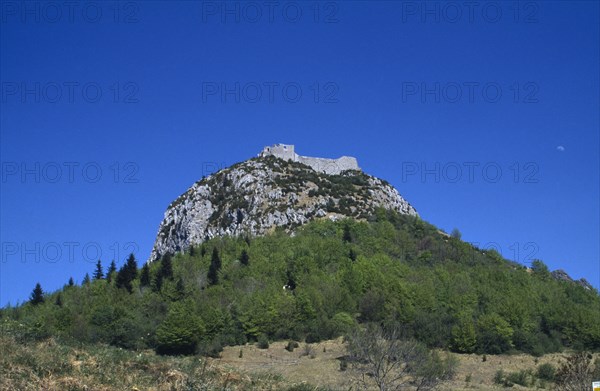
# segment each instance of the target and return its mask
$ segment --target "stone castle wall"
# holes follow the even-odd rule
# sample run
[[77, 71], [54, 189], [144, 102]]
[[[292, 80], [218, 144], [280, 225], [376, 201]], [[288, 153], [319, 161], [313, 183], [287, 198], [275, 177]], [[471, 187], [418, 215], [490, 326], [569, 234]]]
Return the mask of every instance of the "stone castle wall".
[[356, 157], [343, 156], [337, 159], [318, 158], [301, 156], [295, 153], [295, 149], [294, 145], [276, 144], [274, 145], [265, 147], [259, 156], [274, 156], [286, 160], [290, 160], [308, 165], [316, 171], [332, 175], [340, 173], [345, 170], [360, 170]]

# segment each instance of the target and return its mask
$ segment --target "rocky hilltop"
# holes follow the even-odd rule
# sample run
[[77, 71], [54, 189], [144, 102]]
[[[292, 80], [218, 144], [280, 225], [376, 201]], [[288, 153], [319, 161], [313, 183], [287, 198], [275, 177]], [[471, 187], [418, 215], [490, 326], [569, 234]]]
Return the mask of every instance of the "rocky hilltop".
[[[392, 209], [402, 214], [417, 215], [415, 209], [387, 182], [361, 172], [354, 158], [327, 159], [298, 157], [291, 148], [293, 154], [287, 161], [275, 153], [262, 153], [257, 157], [231, 166], [200, 180], [169, 205], [161, 222], [156, 240], [149, 261], [157, 260], [166, 253], [176, 253], [214, 237], [225, 235], [261, 235], [281, 226], [289, 232], [295, 228], [317, 218], [336, 219], [346, 217], [365, 219], [378, 208]], [[332, 168], [336, 161], [357, 168], [342, 170]], [[325, 162], [329, 168], [319, 170]]]

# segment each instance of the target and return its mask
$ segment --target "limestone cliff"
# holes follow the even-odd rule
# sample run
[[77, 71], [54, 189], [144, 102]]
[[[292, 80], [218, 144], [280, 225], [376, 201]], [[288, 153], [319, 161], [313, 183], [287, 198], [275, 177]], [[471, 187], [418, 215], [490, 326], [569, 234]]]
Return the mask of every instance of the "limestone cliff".
[[178, 198], [166, 209], [149, 261], [156, 260], [166, 253], [179, 252], [213, 237], [223, 235], [262, 235], [277, 227], [282, 227], [290, 232], [295, 228], [316, 218], [336, 219], [346, 217], [365, 219], [379, 207], [394, 210], [402, 214], [416, 215], [416, 211], [389, 183], [356, 170], [346, 170], [334, 175], [318, 171], [298, 161], [284, 160], [272, 155], [261, 156], [233, 165], [199, 181]]

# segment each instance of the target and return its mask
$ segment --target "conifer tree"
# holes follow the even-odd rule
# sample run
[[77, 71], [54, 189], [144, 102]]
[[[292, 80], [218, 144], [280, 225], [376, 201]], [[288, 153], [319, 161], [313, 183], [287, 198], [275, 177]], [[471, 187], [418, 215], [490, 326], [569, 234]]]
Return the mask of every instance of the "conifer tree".
[[82, 285], [86, 285], [90, 283], [90, 277], [88, 273], [86, 273], [82, 282]]
[[150, 276], [149, 267], [147, 263], [142, 267], [142, 269], [140, 277], [140, 286], [144, 287], [150, 285]]
[[137, 276], [137, 263], [133, 254], [130, 254], [126, 262], [117, 273], [116, 284], [117, 288], [125, 288], [131, 293], [133, 290], [132, 282]]
[[352, 241], [352, 237], [349, 225], [347, 224], [345, 224], [343, 230], [343, 238], [342, 238], [344, 242], [348, 243]]
[[56, 305], [60, 307], [62, 307], [63, 304], [61, 295], [59, 292], [58, 294], [55, 301], [55, 305]]
[[173, 276], [172, 257], [170, 253], [166, 253], [161, 259], [161, 266], [159, 272], [160, 276], [164, 279], [171, 279]]
[[113, 275], [116, 271], [117, 270], [116, 265], [114, 260], [113, 259], [107, 271], [106, 277], [108, 282], [111, 282], [112, 280]]
[[41, 287], [40, 283], [37, 283], [32, 293], [30, 298], [30, 302], [32, 305], [36, 305], [40, 304], [44, 302], [44, 293]]
[[218, 283], [218, 273], [221, 268], [221, 261], [218, 250], [215, 246], [212, 253], [211, 262], [209, 267], [208, 276], [207, 274], [209, 284], [214, 285]]
[[249, 263], [249, 257], [247, 251], [244, 249], [241, 254], [240, 259], [241, 264], [245, 266], [247, 266]]
[[68, 282], [68, 286], [70, 287], [74, 286], [74, 281], [72, 277], [70, 277]]
[[101, 260], [98, 260], [97, 262], [95, 271], [93, 276], [94, 280], [98, 280], [103, 279], [104, 275], [102, 267]]

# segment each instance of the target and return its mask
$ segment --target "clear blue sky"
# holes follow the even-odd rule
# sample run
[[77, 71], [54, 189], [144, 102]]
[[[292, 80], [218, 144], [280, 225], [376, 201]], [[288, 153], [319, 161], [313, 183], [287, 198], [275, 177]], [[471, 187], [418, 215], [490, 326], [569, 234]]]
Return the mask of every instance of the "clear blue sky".
[[426, 10], [420, 2], [284, 2], [271, 8], [262, 2], [168, 2], [150, 1], [81, 3], [71, 9], [62, 2], [1, 2], [1, 8], [1, 242], [0, 305], [26, 300], [38, 280], [46, 291], [59, 288], [72, 276], [79, 283], [100, 255], [105, 267], [113, 257], [120, 266], [131, 249], [142, 262], [148, 257], [162, 216], [169, 203], [215, 166], [228, 165], [255, 156], [264, 145], [280, 142], [294, 144], [301, 155], [332, 157], [354, 155], [367, 173], [389, 180], [425, 219], [447, 231], [458, 226], [465, 240], [498, 248], [505, 257], [524, 263], [539, 257], [553, 269], [563, 268], [575, 278], [584, 277], [597, 287], [600, 283], [599, 235], [599, 2], [481, 2], [472, 10], [467, 2], [430, 2]]

